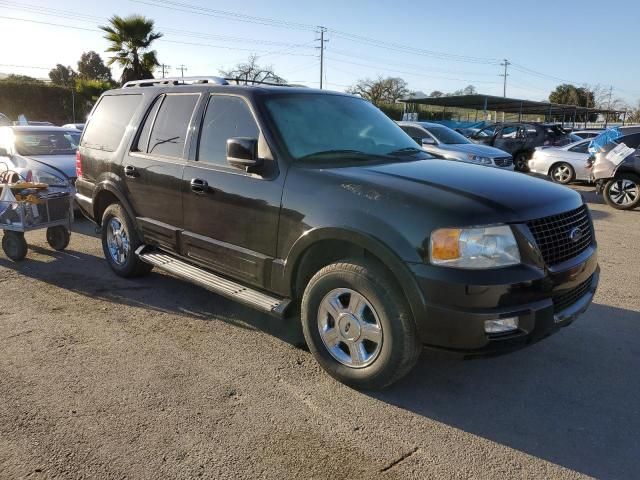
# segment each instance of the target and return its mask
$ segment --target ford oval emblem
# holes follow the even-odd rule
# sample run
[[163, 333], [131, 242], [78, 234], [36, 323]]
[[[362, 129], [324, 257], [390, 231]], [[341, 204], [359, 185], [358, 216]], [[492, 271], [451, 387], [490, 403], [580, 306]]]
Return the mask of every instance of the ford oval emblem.
[[569, 236], [570, 240], [575, 243], [579, 241], [583, 236], [583, 232], [581, 228], [580, 227], [576, 227], [570, 231]]

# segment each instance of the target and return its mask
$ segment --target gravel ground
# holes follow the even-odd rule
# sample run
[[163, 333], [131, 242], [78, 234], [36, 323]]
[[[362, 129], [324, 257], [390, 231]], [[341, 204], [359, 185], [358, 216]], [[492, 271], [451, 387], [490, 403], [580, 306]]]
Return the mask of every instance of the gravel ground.
[[160, 272], [136, 281], [121, 280], [109, 271], [89, 222], [78, 221], [67, 253], [49, 251], [41, 231], [27, 235], [32, 248], [26, 261], [17, 265], [0, 256], [0, 478], [9, 478], [329, 478], [576, 478], [585, 476], [626, 479], [636, 477], [640, 466], [640, 344], [640, 211], [618, 212], [600, 203], [588, 187], [578, 187], [591, 204], [600, 246], [601, 282], [595, 301], [587, 313], [570, 327], [527, 349], [500, 357], [466, 360], [454, 355], [425, 351], [413, 373], [391, 389], [375, 394], [357, 392], [335, 382], [318, 368], [310, 354], [300, 347], [301, 335], [297, 323], [274, 320]]

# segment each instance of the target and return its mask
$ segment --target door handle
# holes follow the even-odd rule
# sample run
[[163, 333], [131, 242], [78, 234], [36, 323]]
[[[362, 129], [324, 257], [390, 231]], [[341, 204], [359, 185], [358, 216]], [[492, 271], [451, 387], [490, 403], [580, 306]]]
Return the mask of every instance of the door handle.
[[124, 172], [125, 176], [132, 178], [138, 177], [139, 175], [136, 168], [132, 165], [128, 165], [124, 167]]
[[207, 192], [208, 190], [208, 183], [205, 179], [195, 178], [190, 181], [190, 186], [192, 191], [199, 194], [203, 194]]

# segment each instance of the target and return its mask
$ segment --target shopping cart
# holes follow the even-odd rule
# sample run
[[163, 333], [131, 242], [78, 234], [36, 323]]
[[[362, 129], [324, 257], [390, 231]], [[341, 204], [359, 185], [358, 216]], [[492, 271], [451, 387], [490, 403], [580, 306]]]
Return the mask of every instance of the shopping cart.
[[[60, 251], [65, 249], [69, 245], [71, 224], [73, 220], [73, 197], [69, 191], [52, 191], [48, 189], [27, 189], [21, 188], [15, 196], [15, 200], [5, 201], [0, 201], [0, 229], [4, 231], [2, 239], [2, 247], [5, 254], [13, 261], [23, 260], [27, 256], [28, 248], [24, 235], [28, 231], [46, 229], [46, 238], [49, 245], [54, 249]], [[17, 187], [12, 186], [12, 191]]]

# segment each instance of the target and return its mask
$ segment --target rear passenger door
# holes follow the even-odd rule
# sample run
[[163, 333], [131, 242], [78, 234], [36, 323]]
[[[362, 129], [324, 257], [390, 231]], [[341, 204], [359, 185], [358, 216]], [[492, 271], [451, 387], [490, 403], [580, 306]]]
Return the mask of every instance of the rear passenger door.
[[511, 154], [515, 153], [524, 143], [524, 130], [522, 126], [518, 125], [505, 125], [498, 133], [495, 139], [493, 146]]
[[122, 174], [128, 189], [128, 195], [145, 238], [145, 242], [174, 250], [178, 250], [178, 235], [183, 226], [181, 184], [183, 171], [188, 151], [191, 124], [196, 106], [200, 97], [199, 93], [168, 93], [159, 95], [151, 104], [140, 126], [130, 151], [123, 161]]
[[[187, 162], [183, 176], [183, 205], [184, 213], [183, 254], [195, 261], [233, 278], [261, 287], [266, 288], [270, 277], [271, 263], [276, 254], [277, 234], [284, 175], [280, 174], [277, 164], [261, 132], [260, 126], [248, 102], [241, 96], [225, 94], [212, 94], [208, 100], [199, 131], [196, 160]], [[245, 137], [259, 140], [258, 154], [264, 163], [260, 169], [251, 173], [230, 166], [226, 159], [226, 145], [228, 138]]]

